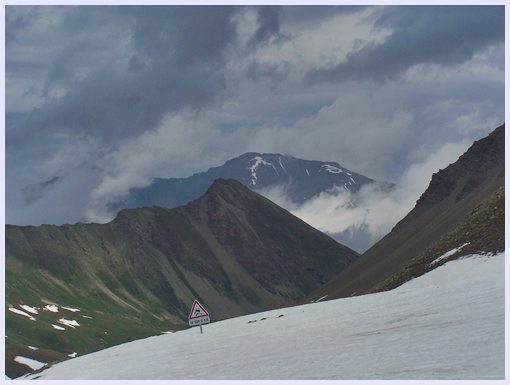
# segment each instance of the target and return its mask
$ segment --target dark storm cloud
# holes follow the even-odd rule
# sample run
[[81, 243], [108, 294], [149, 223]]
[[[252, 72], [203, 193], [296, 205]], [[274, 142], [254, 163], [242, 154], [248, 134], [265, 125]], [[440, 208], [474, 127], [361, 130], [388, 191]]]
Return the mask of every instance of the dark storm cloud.
[[[54, 133], [71, 132], [77, 136], [90, 134], [99, 137], [107, 143], [154, 128], [165, 114], [184, 108], [193, 109], [202, 108], [225, 90], [223, 67], [226, 50], [236, 37], [236, 31], [231, 17], [240, 9], [235, 6], [128, 6], [124, 7], [76, 7], [67, 12], [60, 26], [64, 34], [75, 38], [72, 45], [68, 45], [56, 53], [49, 69], [45, 90], [45, 95], [60, 84], [70, 89], [65, 97], [56, 100], [52, 99], [28, 116], [21, 124], [7, 129], [8, 145], [23, 145], [29, 140], [45, 138]], [[103, 52], [107, 49], [100, 39], [88, 39], [78, 35], [108, 26], [123, 25], [119, 29], [130, 36], [132, 43], [128, 68], [124, 70], [115, 67], [106, 62]], [[264, 43], [273, 35], [278, 34], [280, 6], [254, 7], [258, 17], [258, 26], [250, 43], [251, 47]], [[76, 69], [81, 64], [89, 72], [85, 80], [77, 78]], [[19, 66], [8, 63], [8, 71], [22, 71]]]
[[421, 64], [435, 64], [446, 65], [461, 64], [472, 58], [474, 54], [494, 44], [504, 42], [504, 6], [416, 6], [414, 7], [387, 7], [382, 9], [375, 22], [375, 29], [391, 29], [391, 34], [381, 43], [369, 43], [349, 53], [344, 61], [334, 67], [319, 69], [308, 74], [311, 80], [320, 81], [340, 81], [348, 79], [372, 79], [381, 81], [398, 76], [414, 65]]
[[[30, 26], [37, 15], [36, 8], [31, 8], [28, 12], [24, 14], [14, 15], [10, 18], [6, 18], [5, 23], [5, 40], [6, 44], [11, 43], [20, 32]], [[12, 6], [7, 6], [7, 12], [9, 12]]]
[[206, 7], [185, 6], [167, 7], [150, 6], [148, 7], [128, 7], [121, 9], [127, 14], [131, 15], [134, 19], [133, 38], [137, 52], [136, 60], [145, 57], [152, 60], [175, 62], [179, 69], [183, 69], [190, 65], [205, 63], [209, 65], [218, 64], [222, 62], [224, 50], [236, 35], [231, 20], [232, 15], [237, 11], [237, 7], [210, 6]]
[[258, 27], [253, 36], [250, 40], [249, 45], [256, 45], [267, 42], [270, 37], [273, 36], [278, 35], [280, 31], [280, 19], [282, 12], [282, 8], [279, 6], [260, 6], [255, 8], [257, 13]]
[[358, 12], [368, 7], [369, 6], [355, 5], [344, 5], [328, 6], [307, 5], [303, 6], [285, 6], [284, 11], [283, 20], [286, 22], [300, 24], [308, 24], [316, 22], [323, 22], [329, 18], [341, 14], [350, 14]]
[[[123, 18], [132, 35], [133, 47], [129, 69], [124, 71], [104, 65], [87, 76], [86, 81], [73, 83], [74, 65], [78, 59], [88, 62], [93, 68], [94, 53], [102, 47], [94, 47], [95, 41], [85, 40], [64, 48], [56, 55], [49, 72], [47, 89], [59, 82], [70, 84], [70, 90], [66, 96], [56, 100], [51, 100], [35, 111], [19, 126], [7, 131], [9, 145], [22, 144], [38, 135], [44, 136], [57, 132], [72, 131], [74, 135], [91, 134], [109, 141], [144, 131], [155, 126], [164, 114], [184, 107], [199, 108], [209, 102], [223, 90], [223, 79], [220, 69], [225, 49], [236, 35], [230, 19], [237, 7], [127, 7], [119, 9], [109, 8], [102, 16], [103, 21], [115, 22]], [[80, 13], [89, 14], [94, 11], [80, 6], [67, 15], [73, 20], [64, 19], [62, 28], [71, 35], [78, 29], [86, 29], [91, 27], [86, 18], [77, 24], [73, 22]]]
[[165, 113], [184, 107], [199, 108], [212, 99], [222, 89], [222, 79], [220, 75], [206, 69], [196, 68], [171, 74], [173, 69], [161, 63], [137, 78], [127, 78], [108, 71], [95, 74], [93, 78], [79, 88], [73, 90], [65, 97], [35, 111], [8, 134], [7, 139], [9, 145], [24, 145], [29, 141], [47, 137], [49, 135], [68, 132], [75, 136], [90, 135], [98, 136], [107, 143], [145, 131], [155, 126]]

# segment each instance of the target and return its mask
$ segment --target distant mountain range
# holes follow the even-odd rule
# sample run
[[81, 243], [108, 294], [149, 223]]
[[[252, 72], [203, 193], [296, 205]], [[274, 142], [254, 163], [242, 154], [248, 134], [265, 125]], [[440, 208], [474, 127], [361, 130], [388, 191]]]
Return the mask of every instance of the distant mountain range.
[[13, 360], [19, 355], [45, 362], [65, 359], [69, 355], [83, 354], [134, 339], [156, 334], [168, 330], [186, 327], [189, 309], [194, 299], [199, 299], [210, 312], [213, 320], [221, 319], [290, 305], [319, 287], [355, 260], [358, 254], [315, 229], [265, 198], [250, 190], [237, 181], [217, 179], [202, 197], [182, 207], [171, 209], [155, 207], [122, 210], [112, 222], [104, 224], [91, 224], [27, 226], [6, 226], [6, 372], [13, 377], [28, 371], [28, 367]]
[[304, 302], [321, 298], [331, 299], [363, 294], [391, 289], [450, 260], [471, 254], [495, 253], [505, 250], [504, 218], [505, 212], [504, 192], [505, 176], [505, 128], [504, 124], [497, 128], [487, 137], [477, 141], [454, 163], [434, 174], [427, 189], [418, 200], [413, 210], [394, 227], [390, 233], [368, 250], [355, 262], [329, 282], [304, 299]]
[[335, 162], [326, 162], [300, 159], [286, 155], [249, 152], [228, 161], [224, 164], [196, 174], [186, 178], [155, 178], [150, 186], [132, 189], [126, 199], [112, 204], [113, 209], [153, 206], [157, 206], [170, 208], [179, 206], [187, 203], [203, 194], [212, 183], [218, 178], [239, 180], [244, 185], [257, 192], [277, 186], [283, 186], [288, 199], [295, 204], [301, 204], [322, 192], [337, 186], [341, 187], [350, 192], [357, 192], [363, 185], [374, 182], [372, 179], [346, 169]]

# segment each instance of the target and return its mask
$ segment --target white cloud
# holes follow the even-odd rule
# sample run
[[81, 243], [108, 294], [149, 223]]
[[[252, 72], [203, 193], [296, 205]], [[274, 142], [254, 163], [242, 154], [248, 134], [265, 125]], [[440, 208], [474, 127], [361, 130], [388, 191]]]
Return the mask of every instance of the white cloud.
[[257, 58], [261, 64], [274, 65], [280, 65], [284, 63], [292, 63], [295, 71], [304, 72], [314, 67], [341, 62], [353, 48], [357, 48], [365, 42], [374, 43], [381, 40], [390, 33], [386, 30], [374, 31], [371, 23], [367, 23], [368, 17], [374, 13], [374, 8], [368, 8], [358, 13], [352, 14], [339, 14], [327, 19], [319, 24], [314, 24], [307, 27], [301, 24], [294, 25], [290, 24], [283, 26], [284, 33], [293, 37], [281, 43], [268, 46], [259, 53]]
[[183, 177], [191, 175], [195, 171], [205, 169], [213, 165], [217, 165], [238, 154], [239, 143], [244, 139], [235, 133], [226, 136], [216, 127], [208, 121], [208, 115], [188, 112], [167, 116], [155, 130], [146, 132], [139, 136], [124, 143], [105, 159], [105, 175], [99, 185], [92, 191], [89, 206], [86, 216], [92, 221], [103, 222], [112, 219], [114, 213], [108, 212], [107, 205], [128, 194], [130, 188], [148, 186], [154, 177]]
[[[285, 191], [282, 186], [262, 191], [263, 195], [289, 210], [296, 216], [320, 230], [332, 234], [342, 233], [348, 231], [355, 235], [356, 230], [362, 228], [368, 232], [367, 247], [376, 242], [389, 232], [393, 226], [412, 210], [417, 200], [426, 189], [431, 180], [432, 174], [456, 161], [461, 154], [470, 146], [469, 142], [464, 141], [457, 143], [447, 143], [427, 157], [423, 162], [410, 165], [396, 183], [394, 189], [388, 193], [375, 185], [365, 185], [355, 196], [341, 188], [337, 188], [324, 192], [299, 207], [292, 203], [286, 198]], [[355, 207], [350, 203], [355, 202]]]

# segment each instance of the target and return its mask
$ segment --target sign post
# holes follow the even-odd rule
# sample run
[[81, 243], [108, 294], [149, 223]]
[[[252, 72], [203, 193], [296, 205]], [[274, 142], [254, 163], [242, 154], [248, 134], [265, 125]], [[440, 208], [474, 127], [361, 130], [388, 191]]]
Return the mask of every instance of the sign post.
[[202, 328], [202, 324], [206, 324], [210, 322], [209, 314], [204, 307], [199, 301], [195, 299], [191, 308], [188, 319], [190, 326], [200, 326], [201, 335], [203, 333]]

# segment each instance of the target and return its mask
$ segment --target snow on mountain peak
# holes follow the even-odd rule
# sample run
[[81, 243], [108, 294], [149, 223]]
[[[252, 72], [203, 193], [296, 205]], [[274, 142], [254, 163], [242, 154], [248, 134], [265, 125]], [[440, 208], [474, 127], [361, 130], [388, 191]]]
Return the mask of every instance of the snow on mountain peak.
[[281, 157], [278, 158], [280, 166], [284, 171], [286, 174], [287, 172], [282, 163], [282, 161]]
[[321, 166], [325, 171], [336, 174], [343, 173], [344, 173], [350, 176], [351, 174], [345, 170], [342, 169], [338, 167], [329, 164], [325, 164]]
[[258, 177], [256, 172], [260, 164], [261, 165], [272, 166], [276, 173], [277, 173], [277, 171], [275, 167], [272, 163], [268, 162], [265, 160], [260, 156], [256, 156], [249, 161], [251, 162], [255, 162], [248, 168], [251, 172], [251, 183], [252, 185], [256, 185]]

